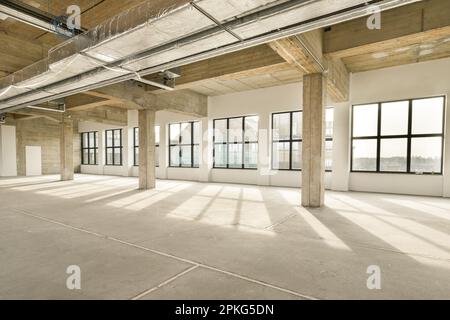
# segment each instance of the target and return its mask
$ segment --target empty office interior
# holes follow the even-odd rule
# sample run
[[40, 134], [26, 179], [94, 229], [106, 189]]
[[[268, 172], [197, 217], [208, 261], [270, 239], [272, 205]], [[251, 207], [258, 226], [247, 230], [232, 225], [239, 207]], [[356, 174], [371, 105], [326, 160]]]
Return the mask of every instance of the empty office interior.
[[[450, 293], [450, 114], [447, 103], [450, 92], [450, 2], [443, 0], [403, 1], [247, 1], [60, 1], [56, 3], [23, 0], [0, 3], [0, 196], [3, 204], [0, 215], [4, 256], [0, 276], [0, 298], [5, 299], [346, 299], [449, 299]], [[57, 26], [52, 21], [71, 5], [80, 8], [80, 26], [74, 31], [67, 22]], [[86, 276], [81, 289], [66, 288], [67, 267], [76, 264]], [[367, 279], [374, 266], [382, 273], [382, 283], [371, 287]]]

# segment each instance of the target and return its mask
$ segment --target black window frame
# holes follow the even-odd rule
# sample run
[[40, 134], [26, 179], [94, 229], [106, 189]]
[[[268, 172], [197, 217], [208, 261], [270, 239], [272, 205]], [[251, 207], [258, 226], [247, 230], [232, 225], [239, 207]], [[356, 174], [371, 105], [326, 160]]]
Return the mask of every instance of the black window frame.
[[[139, 133], [139, 127], [134, 127], [133, 130], [133, 166], [137, 167], [139, 166], [138, 161], [137, 150], [139, 150], [139, 144], [137, 144], [136, 139], [136, 137]], [[155, 163], [155, 167], [159, 167], [159, 159], [155, 159], [156, 165]], [[155, 149], [157, 148], [159, 149], [160, 145], [160, 143], [155, 143]], [[157, 154], [156, 150], [155, 151], [155, 155], [158, 154], [159, 155], [159, 151]], [[159, 126], [155, 126], [155, 128], [156, 130], [156, 127], [160, 127]], [[156, 137], [156, 131], [155, 133], [155, 139]]]
[[[168, 148], [169, 146], [169, 168], [181, 168], [190, 169], [188, 168], [198, 169], [201, 165], [194, 166], [194, 151], [196, 146], [198, 147], [199, 157], [200, 160], [200, 143], [195, 143], [194, 134], [194, 124], [197, 123], [200, 125], [200, 121], [186, 121], [182, 122], [174, 123], [169, 123]], [[184, 124], [190, 124], [191, 140], [191, 144], [182, 144], [182, 135], [181, 126]], [[191, 161], [190, 166], [182, 165], [182, 147], [191, 147]], [[180, 131], [179, 140], [177, 144], [173, 144], [171, 141], [171, 131], [172, 125], [180, 125]], [[171, 151], [172, 147], [179, 147], [179, 165], [177, 166], [172, 165], [172, 156]], [[200, 142], [201, 137], [199, 137]]]
[[[107, 129], [109, 130], [105, 130], [105, 166], [123, 166], [123, 130], [121, 129]], [[120, 164], [115, 164], [115, 153], [116, 149], [120, 149]], [[114, 136], [117, 131], [121, 132], [120, 133], [120, 146], [116, 146]], [[112, 151], [113, 159], [113, 163], [111, 164], [108, 163], [108, 150], [111, 149]], [[112, 146], [108, 146], [108, 132], [111, 132], [112, 136]]]
[[[440, 172], [421, 172], [420, 175], [427, 175], [442, 176], [444, 171], [445, 130], [446, 108], [446, 95], [439, 95], [437, 96], [403, 99], [361, 104], [352, 105], [351, 128], [351, 140], [350, 144], [351, 148], [350, 163], [350, 173], [362, 173], [385, 174], [418, 175], [418, 173], [411, 171], [412, 140], [416, 138], [429, 138], [438, 137], [442, 139], [441, 152], [441, 161]], [[435, 98], [443, 98], [442, 132], [439, 134], [412, 134], [413, 110], [413, 101], [433, 99]], [[404, 135], [381, 135], [382, 121], [382, 104], [395, 103], [396, 102], [408, 102], [408, 132]], [[381, 171], [381, 141], [385, 139], [407, 139], [406, 166], [406, 171]], [[376, 136], [354, 137], [354, 108], [360, 106], [364, 106], [367, 105], [378, 105], [378, 113], [377, 134]], [[354, 160], [353, 156], [355, 140], [377, 140], [376, 161], [376, 171], [364, 170], [354, 170], [353, 165]]]
[[[255, 114], [254, 115], [236, 116], [232, 117], [218, 118], [213, 120], [213, 169], [236, 170], [258, 170], [259, 164], [259, 160], [256, 168], [246, 167], [245, 160], [245, 144], [256, 144], [259, 151], [259, 133], [257, 129], [257, 141], [246, 141], [245, 136], [246, 136], [245, 129], [245, 119], [247, 118], [258, 117], [258, 128], [259, 130], [259, 116]], [[229, 144], [242, 144], [242, 167], [230, 167], [229, 156]], [[230, 120], [239, 119], [242, 118], [242, 142], [235, 142], [231, 143], [229, 142]], [[227, 154], [227, 160], [226, 167], [217, 167], [215, 159], [216, 151], [216, 145], [221, 145], [226, 146]], [[222, 121], [227, 120], [227, 131], [226, 142], [216, 142], [216, 121]]]
[[[81, 165], [98, 165], [98, 152], [99, 148], [98, 143], [98, 131], [91, 131], [89, 132], [82, 132], [81, 135]], [[89, 136], [90, 134], [94, 134], [94, 146], [90, 146], [90, 140]], [[90, 153], [93, 149], [94, 153], [94, 163], [91, 163]], [[87, 164], [84, 158], [84, 151], [87, 150], [88, 152], [88, 158]], [[87, 135], [88, 146], [84, 146], [84, 135]]]
[[[292, 155], [293, 157], [292, 150], [293, 143], [300, 142], [303, 147], [303, 136], [299, 139], [293, 139], [293, 119], [294, 113], [298, 113], [303, 114], [303, 110], [296, 110], [294, 111], [288, 111], [278, 112], [272, 113], [271, 122], [271, 153], [272, 151], [271, 158], [271, 170], [278, 171], [286, 171], [301, 172], [303, 169], [293, 169], [292, 164], [293, 166]], [[277, 140], [274, 139], [274, 117], [277, 115], [281, 115], [284, 114], [289, 114], [290, 118], [289, 123], [290, 128], [290, 132], [289, 139], [285, 139]], [[274, 145], [277, 143], [289, 143], [289, 169], [274, 168]], [[303, 121], [302, 122], [302, 129], [303, 127]], [[302, 119], [303, 120], [303, 116]]]

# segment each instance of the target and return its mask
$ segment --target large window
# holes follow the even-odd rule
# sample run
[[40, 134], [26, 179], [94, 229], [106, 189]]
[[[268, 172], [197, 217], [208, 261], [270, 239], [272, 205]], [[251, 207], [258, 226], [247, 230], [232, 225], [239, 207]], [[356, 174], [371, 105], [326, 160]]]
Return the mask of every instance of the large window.
[[199, 148], [200, 134], [200, 122], [182, 122], [184, 123], [170, 124], [169, 127], [169, 167], [198, 168], [199, 166], [199, 156], [200, 152]]
[[[134, 166], [139, 166], [139, 129], [137, 126], [134, 130], [133, 146], [134, 154]], [[159, 167], [159, 157], [160, 137], [160, 128], [159, 126], [155, 126], [155, 163], [156, 167]]]
[[[302, 145], [303, 115], [302, 111], [291, 111], [293, 112], [274, 113], [272, 116], [272, 169], [277, 170], [283, 170], [300, 171], [302, 168]], [[333, 141], [334, 117], [334, 108], [327, 108], [325, 118], [326, 129], [325, 130], [326, 137], [325, 146], [325, 168], [328, 172], [332, 171]]]
[[258, 163], [258, 136], [259, 116], [244, 116], [239, 117], [220, 119], [214, 120], [214, 168], [235, 169], [257, 169]]
[[105, 130], [105, 136], [106, 144], [105, 142], [106, 158], [105, 165], [110, 166], [121, 166], [123, 161], [122, 158], [123, 158], [122, 153], [123, 149], [122, 140], [122, 129], [115, 129], [111, 130]]
[[81, 133], [81, 165], [98, 165], [98, 132], [88, 132], [86, 133]]
[[277, 170], [301, 170], [302, 166], [302, 111], [296, 111], [294, 112], [274, 113], [272, 116], [272, 169]]
[[410, 173], [417, 174], [442, 174], [444, 133], [444, 113], [445, 97], [436, 97], [434, 98], [427, 98], [353, 106], [352, 163], [352, 172]]

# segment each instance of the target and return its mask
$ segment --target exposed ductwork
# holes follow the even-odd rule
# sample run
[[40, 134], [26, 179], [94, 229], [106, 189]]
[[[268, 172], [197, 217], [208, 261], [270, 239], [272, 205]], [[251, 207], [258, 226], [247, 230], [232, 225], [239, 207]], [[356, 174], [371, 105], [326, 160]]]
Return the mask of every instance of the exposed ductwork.
[[71, 39], [49, 51], [48, 58], [0, 80], [0, 109], [10, 110], [67, 96], [77, 93], [132, 79], [141, 80], [143, 76], [231, 52], [371, 14], [368, 5], [378, 4], [380, 10], [385, 10], [422, 0], [381, 0], [375, 1], [349, 0], [197, 0], [179, 7], [172, 7], [162, 11], [154, 12], [151, 1], [131, 9], [87, 32]]

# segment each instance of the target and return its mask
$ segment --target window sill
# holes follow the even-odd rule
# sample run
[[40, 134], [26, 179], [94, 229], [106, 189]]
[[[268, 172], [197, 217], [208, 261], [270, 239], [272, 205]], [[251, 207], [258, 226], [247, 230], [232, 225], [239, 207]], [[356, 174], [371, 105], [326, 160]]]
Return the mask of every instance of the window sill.
[[180, 169], [198, 169], [201, 167], [184, 167], [174, 166], [170, 166], [167, 168]]
[[367, 171], [355, 171], [353, 170], [349, 172], [352, 173], [361, 173], [372, 174], [391, 175], [398, 175], [417, 176], [443, 176], [443, 173], [422, 173], [422, 174], [403, 172], [385, 172]]
[[259, 169], [257, 168], [234, 168], [218, 167], [214, 167], [211, 169], [217, 170], [215, 169], [220, 170], [243, 170], [256, 171]]

